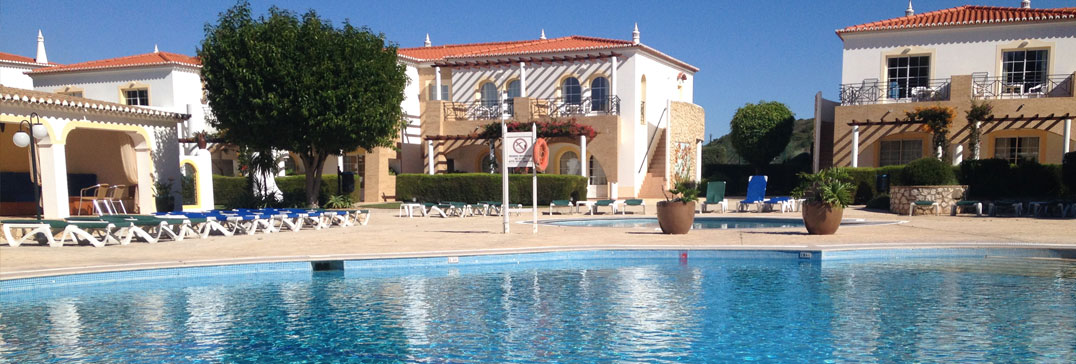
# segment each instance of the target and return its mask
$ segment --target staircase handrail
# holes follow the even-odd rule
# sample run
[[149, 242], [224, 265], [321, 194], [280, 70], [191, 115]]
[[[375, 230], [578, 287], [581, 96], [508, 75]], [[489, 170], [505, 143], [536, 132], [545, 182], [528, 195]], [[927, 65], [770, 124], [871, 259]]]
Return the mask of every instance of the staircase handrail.
[[662, 121], [666, 119], [666, 115], [668, 111], [668, 106], [662, 112], [657, 123], [655, 127], [654, 133], [650, 136], [650, 140], [648, 144], [647, 148], [643, 162], [640, 167], [638, 173], [642, 173], [644, 169], [650, 161], [652, 157], [651, 153], [656, 147], [655, 143], [658, 135], [661, 130]]

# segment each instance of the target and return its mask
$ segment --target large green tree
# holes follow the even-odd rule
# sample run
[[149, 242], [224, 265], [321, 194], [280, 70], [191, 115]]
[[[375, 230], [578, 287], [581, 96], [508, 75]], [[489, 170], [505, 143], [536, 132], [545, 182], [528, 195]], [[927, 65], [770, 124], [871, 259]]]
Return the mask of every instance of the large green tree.
[[756, 172], [760, 172], [764, 166], [770, 163], [786, 148], [791, 136], [795, 119], [794, 114], [783, 104], [779, 102], [761, 102], [757, 104], [748, 104], [738, 109], [731, 121], [731, 135], [733, 147], [739, 155], [756, 168]]
[[401, 126], [403, 90], [407, 82], [404, 67], [397, 62], [396, 46], [367, 28], [353, 26], [346, 21], [338, 27], [311, 10], [301, 16], [273, 6], [267, 16], [252, 17], [249, 3], [242, 2], [221, 14], [217, 24], [206, 25], [206, 35], [198, 52], [203, 67], [202, 74], [208, 99], [216, 117], [213, 123], [225, 141], [258, 150], [287, 150], [299, 155], [305, 168], [307, 203], [317, 206], [324, 162], [329, 155], [362, 148], [391, 147]]

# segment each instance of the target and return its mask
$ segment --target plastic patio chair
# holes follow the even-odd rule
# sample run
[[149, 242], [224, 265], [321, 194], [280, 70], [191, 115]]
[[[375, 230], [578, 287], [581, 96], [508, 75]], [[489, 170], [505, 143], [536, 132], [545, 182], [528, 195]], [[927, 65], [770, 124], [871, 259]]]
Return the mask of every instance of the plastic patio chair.
[[757, 212], [761, 212], [762, 206], [765, 199], [765, 194], [768, 177], [764, 175], [755, 175], [750, 177], [749, 176], [747, 195], [744, 200], [740, 201], [738, 207], [738, 211], [746, 211], [747, 206], [756, 205]]
[[712, 181], [707, 183], [707, 188], [706, 199], [700, 205], [700, 212], [705, 213], [709, 206], [716, 205], [720, 207], [723, 213], [727, 211], [728, 207], [727, 198], [725, 197], [726, 183], [725, 181]]

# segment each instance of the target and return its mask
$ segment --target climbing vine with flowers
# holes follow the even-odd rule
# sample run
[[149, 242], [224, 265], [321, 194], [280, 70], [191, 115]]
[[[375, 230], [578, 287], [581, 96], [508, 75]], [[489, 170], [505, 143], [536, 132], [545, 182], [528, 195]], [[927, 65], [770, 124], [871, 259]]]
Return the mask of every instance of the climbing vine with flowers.
[[923, 123], [922, 130], [932, 133], [933, 147], [935, 151], [941, 148], [943, 156], [939, 156], [944, 160], [948, 160], [950, 154], [946, 147], [948, 143], [948, 136], [949, 130], [956, 113], [956, 108], [937, 105], [926, 107], [916, 107], [913, 111], [905, 113], [909, 122], [918, 122]]

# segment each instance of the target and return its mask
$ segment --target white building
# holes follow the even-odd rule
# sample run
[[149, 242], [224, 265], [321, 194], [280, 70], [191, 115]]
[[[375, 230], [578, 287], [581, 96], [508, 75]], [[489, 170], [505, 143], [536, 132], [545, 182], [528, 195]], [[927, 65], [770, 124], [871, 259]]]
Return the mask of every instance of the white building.
[[[399, 49], [398, 54], [413, 82], [408, 86], [404, 110], [414, 120], [405, 135], [403, 172], [447, 173], [457, 171], [478, 173], [489, 166], [489, 148], [486, 141], [466, 137], [470, 133], [500, 119], [502, 94], [508, 97], [510, 118], [515, 121], [560, 120], [574, 119], [580, 124], [592, 126], [599, 134], [593, 140], [558, 138], [551, 140], [551, 158], [548, 173], [584, 175], [590, 177], [589, 197], [659, 197], [675, 173], [698, 180], [704, 117], [702, 108], [693, 104], [693, 80], [698, 68], [641, 43], [637, 26], [629, 40], [574, 36], [546, 39], [544, 31], [538, 39], [515, 41], [434, 46], [427, 38], [425, 47]], [[420, 139], [425, 145], [415, 148]]]
[[[923, 125], [907, 121], [905, 113], [921, 106], [944, 105], [957, 110], [945, 151], [953, 155], [955, 164], [967, 158], [999, 158], [1015, 162], [1028, 158], [1043, 163], [1060, 163], [1063, 153], [1072, 150], [1071, 120], [1076, 114], [1076, 96], [1073, 85], [1076, 74], [1076, 7], [1045, 9], [1033, 8], [1028, 0], [1015, 7], [1001, 7], [968, 5], [916, 14], [910, 2], [904, 16], [845, 27], [836, 31], [843, 43], [843, 59], [840, 100], [832, 102], [816, 97], [816, 166], [880, 166], [905, 163], [918, 158], [935, 155], [929, 133], [923, 130]], [[982, 123], [983, 135], [980, 156], [973, 156], [968, 141], [969, 127], [963, 115], [973, 101], [991, 103], [994, 117]]]

